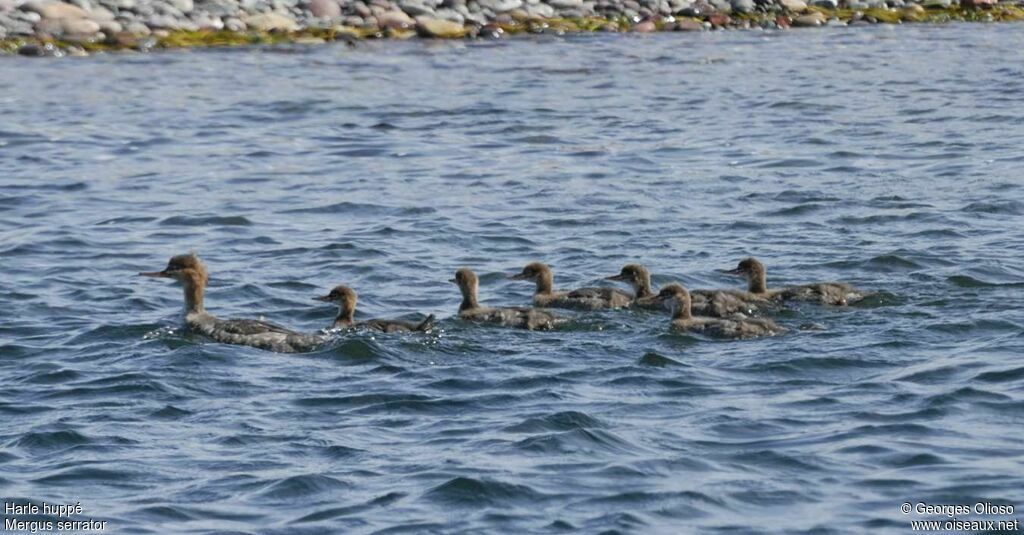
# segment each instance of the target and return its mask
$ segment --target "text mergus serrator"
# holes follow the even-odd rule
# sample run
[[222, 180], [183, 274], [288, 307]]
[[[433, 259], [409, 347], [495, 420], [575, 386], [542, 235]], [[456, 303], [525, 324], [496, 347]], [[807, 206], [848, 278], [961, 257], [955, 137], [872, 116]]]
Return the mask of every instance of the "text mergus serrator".
[[672, 309], [672, 326], [677, 329], [704, 334], [715, 337], [732, 338], [750, 338], [776, 335], [787, 330], [769, 319], [759, 318], [718, 318], [702, 316], [696, 316], [692, 314], [690, 294], [682, 285], [674, 283], [664, 286], [658, 294], [659, 299]]
[[725, 271], [725, 273], [736, 275], [746, 278], [748, 282], [748, 293], [766, 299], [781, 301], [792, 300], [815, 301], [825, 305], [844, 306], [862, 300], [870, 293], [859, 291], [847, 283], [833, 282], [816, 283], [775, 289], [768, 289], [766, 282], [766, 270], [763, 264], [751, 256], [740, 261], [735, 269]]
[[461, 319], [478, 322], [493, 323], [508, 326], [533, 330], [550, 329], [564, 320], [554, 314], [536, 309], [519, 307], [501, 308], [483, 307], [478, 304], [477, 295], [479, 280], [474, 272], [466, 268], [461, 268], [450, 281], [458, 285], [462, 294], [462, 299], [459, 309], [459, 315]]
[[596, 287], [589, 287], [568, 291], [553, 291], [553, 273], [548, 265], [538, 262], [534, 262], [525, 266], [520, 273], [510, 276], [511, 279], [533, 281], [537, 285], [533, 298], [533, 305], [542, 307], [570, 308], [592, 310], [625, 307], [632, 302], [633, 296], [614, 288]]
[[346, 285], [338, 285], [330, 291], [327, 295], [314, 297], [315, 300], [337, 304], [339, 311], [332, 325], [333, 329], [346, 328], [355, 328], [386, 332], [410, 332], [415, 331], [426, 332], [432, 328], [435, 319], [435, 315], [429, 315], [422, 321], [417, 323], [399, 320], [377, 319], [372, 319], [356, 322], [354, 316], [358, 297], [355, 291]]
[[191, 331], [208, 337], [220, 343], [249, 346], [272, 351], [288, 353], [311, 351], [325, 342], [324, 337], [300, 333], [262, 320], [242, 319], [232, 319], [222, 320], [206, 312], [204, 306], [204, 292], [208, 277], [205, 266], [194, 253], [173, 256], [164, 270], [156, 272], [143, 272], [138, 275], [150, 277], [171, 278], [181, 283], [184, 289], [185, 311], [185, 324]]

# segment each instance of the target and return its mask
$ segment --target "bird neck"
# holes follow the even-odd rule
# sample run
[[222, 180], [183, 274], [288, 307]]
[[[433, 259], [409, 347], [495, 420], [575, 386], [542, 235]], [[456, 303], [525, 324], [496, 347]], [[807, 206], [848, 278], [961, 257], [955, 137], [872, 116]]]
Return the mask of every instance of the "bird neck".
[[649, 275], [640, 275], [635, 279], [633, 284], [636, 297], [641, 298], [649, 297], [653, 295], [650, 278]]
[[183, 286], [185, 305], [185, 310], [186, 314], [192, 314], [196, 313], [200, 314], [205, 312], [204, 305], [204, 297], [205, 281], [195, 277], [185, 278]]
[[476, 288], [463, 288], [462, 290], [463, 298], [459, 308], [460, 312], [465, 310], [479, 308], [476, 292]]
[[334, 321], [334, 327], [351, 326], [354, 322], [354, 307], [343, 305], [339, 307], [339, 311]]
[[766, 273], [763, 271], [756, 271], [750, 275], [748, 288], [749, 292], [757, 294], [762, 294], [767, 292], [766, 277]]
[[536, 294], [548, 294], [553, 292], [553, 274], [550, 272], [542, 272], [537, 276], [536, 283]]

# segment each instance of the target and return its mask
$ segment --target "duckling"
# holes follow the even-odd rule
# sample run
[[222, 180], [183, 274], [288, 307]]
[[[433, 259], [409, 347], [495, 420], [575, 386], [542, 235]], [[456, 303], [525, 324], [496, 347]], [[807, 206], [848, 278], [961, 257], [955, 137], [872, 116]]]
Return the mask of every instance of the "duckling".
[[570, 308], [592, 310], [624, 307], [629, 305], [634, 298], [627, 293], [613, 288], [595, 287], [589, 287], [568, 291], [553, 291], [553, 273], [548, 265], [538, 262], [534, 262], [525, 266], [521, 273], [511, 275], [509, 279], [534, 281], [537, 285], [533, 298], [533, 305], [540, 307]]
[[141, 276], [173, 279], [183, 285], [185, 306], [184, 322], [189, 330], [208, 337], [220, 343], [249, 346], [276, 352], [291, 353], [310, 351], [325, 343], [325, 339], [319, 336], [304, 334], [262, 320], [244, 319], [232, 319], [222, 320], [206, 312], [204, 306], [204, 292], [208, 279], [207, 269], [194, 252], [175, 256], [171, 258], [164, 270], [156, 272], [140, 272]]
[[637, 264], [627, 264], [621, 269], [619, 274], [607, 277], [606, 280], [618, 281], [627, 283], [633, 288], [634, 294], [631, 306], [640, 308], [655, 309], [659, 309], [663, 306], [652, 289], [650, 272], [644, 266]]
[[674, 283], [664, 286], [657, 296], [661, 301], [672, 309], [672, 326], [678, 329], [705, 334], [716, 337], [729, 338], [751, 338], [763, 336], [771, 336], [787, 331], [784, 327], [778, 325], [770, 319], [756, 318], [734, 318], [730, 319], [699, 316], [692, 316], [690, 294], [682, 285]]
[[459, 308], [459, 318], [471, 321], [489, 323], [532, 330], [550, 329], [565, 320], [553, 314], [544, 311], [528, 308], [501, 308], [481, 307], [477, 300], [477, 294], [479, 282], [475, 273], [468, 268], [461, 268], [455, 273], [455, 277], [449, 281], [458, 285], [462, 294], [462, 301]]
[[726, 273], [746, 278], [748, 282], [748, 293], [766, 299], [781, 301], [793, 300], [814, 301], [824, 305], [844, 306], [861, 300], [871, 294], [856, 289], [848, 284], [837, 282], [816, 283], [777, 289], [768, 289], [766, 283], [766, 270], [763, 264], [754, 258], [750, 257], [740, 261], [735, 269], [723, 271]]
[[[697, 290], [692, 293], [692, 308], [700, 316], [728, 317], [738, 313], [750, 314], [755, 308], [752, 304], [738, 296], [730, 293], [712, 290]], [[608, 280], [612, 280], [626, 282], [632, 286], [636, 296], [631, 306], [638, 308], [651, 309], [660, 309], [664, 307], [657, 294], [652, 291], [651, 278], [650, 272], [644, 266], [637, 264], [628, 264], [623, 267], [618, 275], [607, 277]]]
[[357, 322], [353, 319], [358, 298], [355, 291], [344, 285], [338, 285], [327, 295], [312, 298], [319, 301], [338, 304], [339, 312], [333, 323], [331, 328], [358, 328], [390, 333], [397, 332], [426, 332], [432, 328], [435, 319], [435, 315], [429, 315], [422, 321], [418, 323], [397, 320], [373, 319]]

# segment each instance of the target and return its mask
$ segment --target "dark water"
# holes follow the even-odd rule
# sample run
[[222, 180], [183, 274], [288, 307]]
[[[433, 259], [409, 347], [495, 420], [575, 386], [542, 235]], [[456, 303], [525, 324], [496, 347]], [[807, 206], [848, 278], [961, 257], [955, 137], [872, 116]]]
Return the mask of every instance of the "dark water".
[[[85, 517], [108, 520], [108, 531], [131, 533], [519, 532], [906, 532], [915, 516], [899, 513], [901, 502], [1024, 504], [1024, 266], [1024, 74], [1020, 25], [968, 26], [530, 39], [473, 43], [398, 42], [272, 50], [186, 52], [57, 61], [0, 60], [0, 494], [8, 501], [82, 503]], [[752, 253], [766, 262], [774, 284], [843, 279], [888, 295], [851, 310], [801, 306], [777, 318], [794, 332], [767, 341], [723, 342], [669, 332], [664, 314], [613, 312], [581, 316], [562, 332], [538, 333], [467, 327], [452, 319], [459, 293], [447, 280], [460, 265], [477, 269], [486, 304], [525, 304], [532, 288], [503, 278], [534, 258], [552, 263], [560, 287], [593, 284], [631, 260], [646, 263], [659, 285], [676, 280], [697, 288], [737, 284], [715, 272]], [[190, 249], [200, 252], [212, 272], [207, 308], [223, 316], [260, 316], [309, 331], [324, 327], [333, 312], [309, 299], [344, 281], [361, 292], [361, 317], [438, 313], [442, 330], [429, 336], [348, 335], [320, 352], [295, 356], [200, 342], [175, 330], [182, 295], [172, 284], [134, 276]]]

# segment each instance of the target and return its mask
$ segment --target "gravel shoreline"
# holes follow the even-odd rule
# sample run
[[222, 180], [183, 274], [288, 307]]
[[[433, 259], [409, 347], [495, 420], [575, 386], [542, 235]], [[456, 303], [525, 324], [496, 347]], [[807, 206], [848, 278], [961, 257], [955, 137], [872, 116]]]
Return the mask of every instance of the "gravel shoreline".
[[325, 42], [344, 39], [425, 37], [432, 38], [496, 38], [517, 33], [698, 31], [727, 28], [781, 29], [830, 25], [863, 25], [879, 23], [975, 21], [983, 22], [1024, 20], [1022, 1], [974, 0], [70, 0], [0, 0], [0, 52], [34, 56], [86, 55], [109, 50], [146, 50], [155, 48]]

